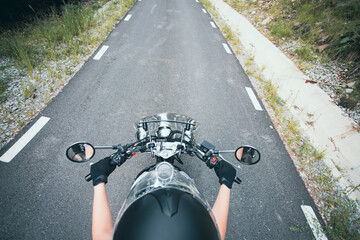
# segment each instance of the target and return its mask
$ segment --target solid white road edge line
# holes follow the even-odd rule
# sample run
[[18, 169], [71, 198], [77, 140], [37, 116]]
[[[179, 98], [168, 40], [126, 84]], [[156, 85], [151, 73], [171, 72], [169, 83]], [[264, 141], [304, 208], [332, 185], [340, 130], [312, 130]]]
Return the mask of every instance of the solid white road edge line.
[[248, 87], [245, 87], [246, 90], [252, 102], [252, 105], [253, 103], [255, 109], [259, 111], [262, 111], [263, 110], [254, 93], [252, 89]]
[[198, 0], [194, 0], [198, 3], [200, 2]]
[[106, 45], [102, 46], [102, 47], [94, 57], [93, 59], [96, 60], [100, 60], [100, 59], [104, 53], [105, 53], [109, 46], [105, 46]]
[[324, 233], [320, 224], [311, 206], [303, 205], [301, 205], [301, 207], [307, 220], [310, 227], [316, 239], [317, 240], [328, 240], [328, 239]]
[[0, 157], [0, 161], [8, 163], [29, 143], [32, 139], [46, 124], [50, 119], [51, 118], [46, 117], [41, 117], [21, 138], [9, 149]]
[[205, 9], [203, 9], [201, 10], [205, 13], [207, 13]]
[[225, 50], [228, 54], [232, 54], [231, 50], [230, 49], [226, 43], [222, 43], [223, 46]]
[[124, 21], [129, 21], [132, 16], [133, 15], [129, 14], [125, 17]]
[[217, 28], [214, 22], [210, 22], [210, 23], [213, 28]]

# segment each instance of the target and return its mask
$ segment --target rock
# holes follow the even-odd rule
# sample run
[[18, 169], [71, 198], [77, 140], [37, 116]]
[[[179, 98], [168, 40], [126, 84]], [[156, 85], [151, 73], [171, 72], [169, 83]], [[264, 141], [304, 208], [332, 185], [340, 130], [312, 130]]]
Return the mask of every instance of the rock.
[[348, 94], [352, 93], [353, 91], [353, 89], [348, 89], [350, 88], [346, 89], [345, 88], [345, 92]]
[[324, 43], [329, 41], [329, 36], [327, 35], [323, 37], [319, 40], [319, 43]]
[[268, 17], [260, 24], [265, 25], [266, 25], [271, 22], [272, 18], [271, 20], [271, 17]]
[[300, 28], [302, 24], [301, 22], [295, 22], [293, 26], [294, 31], [295, 30]]
[[349, 86], [347, 87], [353, 88], [354, 88], [354, 87], [356, 83], [355, 81], [353, 82], [351, 82], [347, 84]]

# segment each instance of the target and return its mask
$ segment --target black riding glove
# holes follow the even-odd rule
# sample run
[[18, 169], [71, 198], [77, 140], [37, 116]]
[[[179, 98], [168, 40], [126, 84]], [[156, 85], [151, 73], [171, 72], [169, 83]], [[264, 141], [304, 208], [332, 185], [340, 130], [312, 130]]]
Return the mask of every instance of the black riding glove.
[[215, 170], [217, 177], [218, 175], [220, 185], [223, 184], [224, 184], [230, 189], [231, 189], [236, 176], [236, 172], [235, 168], [225, 161], [221, 161], [215, 166]]
[[116, 165], [111, 165], [110, 162], [110, 158], [108, 157], [105, 158], [91, 165], [91, 171], [90, 171], [93, 182], [93, 186], [95, 186], [103, 182], [106, 184], [107, 182], [107, 177], [113, 172], [116, 167]]

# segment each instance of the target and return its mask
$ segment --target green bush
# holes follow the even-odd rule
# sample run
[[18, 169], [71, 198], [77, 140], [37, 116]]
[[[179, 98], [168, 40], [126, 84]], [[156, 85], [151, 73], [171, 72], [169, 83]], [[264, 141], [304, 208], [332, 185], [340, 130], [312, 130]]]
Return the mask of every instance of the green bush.
[[356, 107], [359, 100], [356, 96], [355, 97], [353, 93], [352, 95], [348, 96], [344, 95], [340, 98], [339, 106], [340, 105], [346, 108], [353, 109]]
[[349, 59], [359, 61], [360, 55], [360, 1], [356, 0], [334, 0], [330, 1], [314, 0], [307, 0], [303, 1], [296, 1], [294, 6], [296, 13], [293, 17], [297, 21], [301, 22], [302, 26], [297, 32], [303, 40], [306, 40], [313, 44], [317, 43], [321, 44], [321, 39], [325, 38], [330, 47], [327, 51], [332, 57], [344, 59]]
[[359, 202], [354, 201], [347, 198], [347, 196], [342, 193], [342, 196], [338, 196], [337, 198], [328, 196], [327, 203], [332, 205], [327, 207], [333, 210], [329, 213], [330, 217], [328, 223], [328, 224], [325, 228], [325, 233], [333, 239], [340, 239], [359, 240], [360, 238], [359, 228], [360, 224], [360, 217], [358, 213], [357, 214], [357, 209]]
[[342, 34], [336, 41], [332, 49], [333, 54], [337, 57], [341, 58], [345, 58], [345, 57], [359, 62], [360, 60], [360, 24], [354, 26], [348, 31]]

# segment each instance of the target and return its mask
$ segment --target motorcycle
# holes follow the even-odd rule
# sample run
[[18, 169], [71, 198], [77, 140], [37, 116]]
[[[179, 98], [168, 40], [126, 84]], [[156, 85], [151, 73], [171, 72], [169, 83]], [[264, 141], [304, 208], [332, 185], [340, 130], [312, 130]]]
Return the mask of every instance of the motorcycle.
[[[119, 236], [124, 239], [142, 239], [149, 234], [149, 228], [157, 239], [155, 232], [164, 237], [163, 232], [160, 226], [167, 226], [173, 234], [179, 233], [180, 225], [187, 225], [187, 230], [192, 234], [198, 232], [205, 239], [221, 239], [209, 204], [198, 190], [193, 179], [179, 167], [174, 165], [175, 160], [182, 165], [181, 155], [185, 154], [195, 156], [205, 163], [209, 168], [213, 168], [222, 161], [226, 161], [236, 168], [241, 168], [222, 157], [224, 153], [232, 153], [239, 162], [246, 165], [252, 165], [258, 163], [261, 157], [260, 152], [252, 146], [241, 146], [234, 150], [216, 150], [215, 146], [204, 140], [200, 145], [195, 141], [194, 133], [199, 124], [193, 119], [187, 116], [173, 113], [163, 113], [143, 118], [135, 123], [137, 141], [125, 145], [103, 146], [95, 146], [86, 142], [76, 142], [66, 149], [66, 157], [72, 162], [81, 163], [89, 161], [94, 157], [96, 150], [103, 149], [112, 149], [116, 151], [109, 156], [111, 164], [119, 166], [138, 153], [150, 153], [152, 158], [156, 158], [156, 163], [141, 171], [134, 180], [127, 198], [119, 212], [115, 225], [113, 236], [114, 240]], [[134, 235], [125, 237], [121, 234], [134, 227]], [[93, 178], [89, 173], [85, 178], [89, 182]], [[241, 180], [236, 176], [234, 182], [240, 184]], [[174, 221], [173, 227], [168, 221], [176, 219], [180, 221]], [[189, 239], [186, 234], [182, 239]]]

